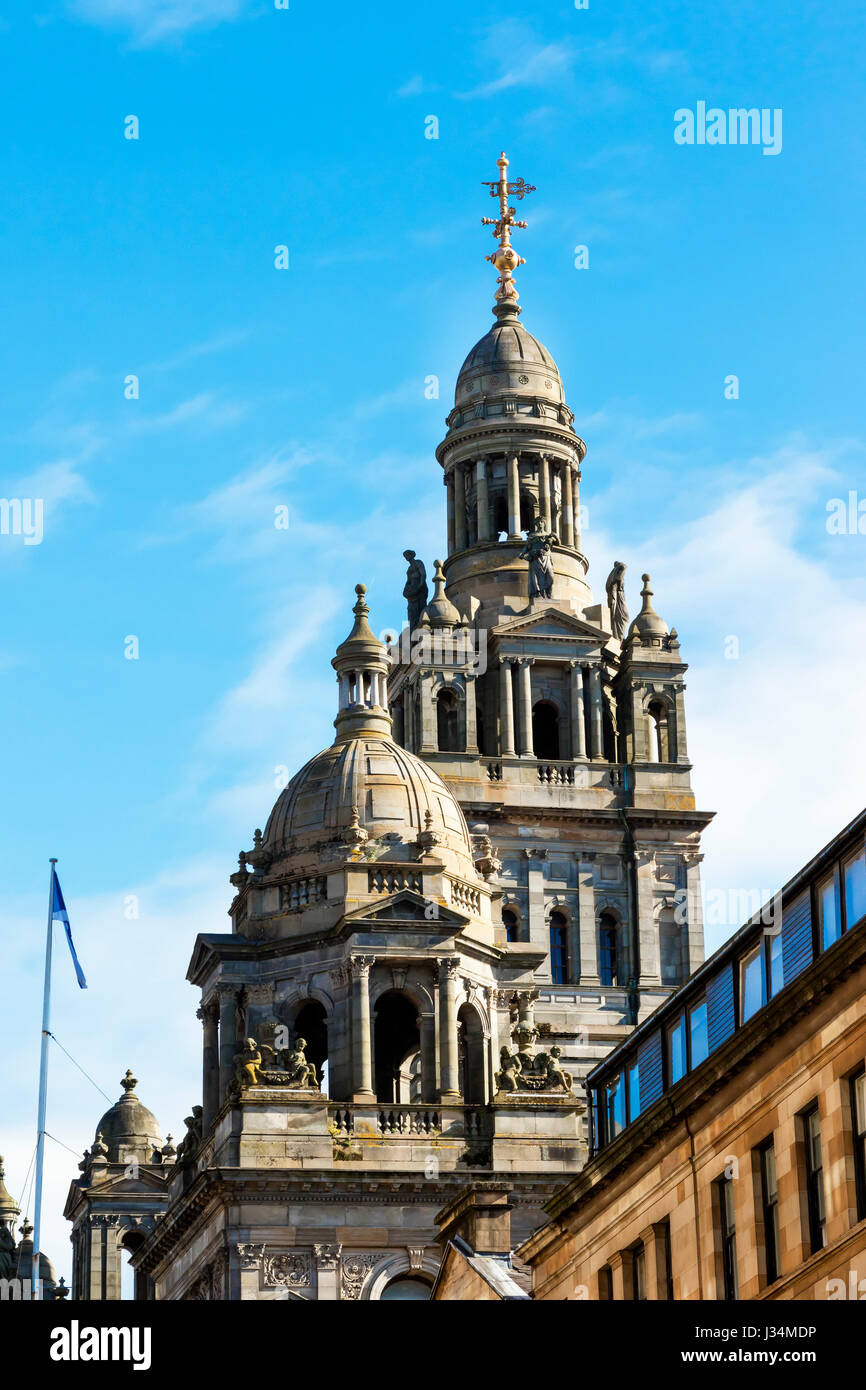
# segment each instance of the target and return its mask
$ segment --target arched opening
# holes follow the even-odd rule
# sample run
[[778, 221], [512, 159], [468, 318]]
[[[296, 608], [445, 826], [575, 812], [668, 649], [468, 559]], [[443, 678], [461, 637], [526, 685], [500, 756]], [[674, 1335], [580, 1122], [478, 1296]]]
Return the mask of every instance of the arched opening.
[[484, 1071], [484, 1043], [482, 1026], [476, 1010], [470, 1005], [464, 1004], [458, 1011], [458, 1050], [459, 1088], [466, 1104], [483, 1104], [485, 1100]]
[[668, 707], [661, 701], [653, 701], [648, 708], [648, 712], [650, 724], [650, 756], [652, 761], [665, 763], [670, 761], [670, 741], [668, 721]]
[[512, 909], [506, 908], [502, 910], [502, 920], [505, 927], [507, 941], [512, 942], [519, 940], [518, 932], [519, 926], [519, 921], [517, 913]]
[[381, 995], [375, 1006], [374, 1038], [376, 1095], [379, 1102], [389, 1104], [405, 1103], [421, 1099], [420, 1036], [416, 1007], [406, 995], [393, 990]]
[[437, 721], [438, 751], [443, 752], [454, 752], [459, 751], [459, 710], [457, 698], [453, 691], [446, 689], [440, 691], [437, 697]]
[[323, 1005], [317, 1000], [307, 1000], [300, 1007], [295, 1017], [293, 1027], [293, 1042], [302, 1037], [306, 1042], [305, 1055], [308, 1061], [314, 1064], [322, 1093], [328, 1096], [328, 1037], [326, 1012]]
[[565, 984], [569, 979], [568, 948], [567, 936], [568, 924], [566, 916], [561, 911], [552, 911], [550, 918], [550, 962], [552, 979], [554, 983]]
[[606, 911], [601, 914], [599, 921], [599, 972], [602, 985], [611, 987], [619, 985], [621, 968], [619, 959], [618, 922], [613, 913]]
[[432, 1285], [425, 1279], [417, 1275], [402, 1275], [388, 1282], [380, 1297], [380, 1301], [429, 1301]]
[[146, 1239], [146, 1233], [136, 1230], [125, 1233], [119, 1241], [119, 1249], [126, 1256], [121, 1265], [120, 1296], [122, 1300], [133, 1301], [144, 1301], [150, 1297], [150, 1277], [139, 1271], [134, 1270], [129, 1261], [131, 1256], [139, 1249]]
[[402, 699], [395, 702], [392, 708], [393, 738], [396, 743], [405, 748], [405, 735], [404, 712], [403, 702]]
[[493, 527], [494, 535], [498, 538], [503, 535], [507, 536], [509, 532], [508, 523], [508, 516], [507, 499], [504, 493], [503, 493], [493, 499]]
[[675, 986], [680, 984], [684, 977], [682, 927], [676, 922], [674, 909], [666, 908], [661, 911], [659, 923], [660, 964], [662, 986]]
[[536, 500], [531, 494], [526, 493], [522, 493], [520, 499], [520, 522], [521, 530], [525, 532], [530, 532], [533, 530], [536, 511], [538, 510]]
[[542, 700], [535, 705], [532, 716], [533, 744], [536, 758], [543, 760], [556, 760], [560, 758], [559, 739], [559, 722], [557, 709], [551, 702]]
[[484, 715], [482, 707], [479, 703], [476, 707], [476, 741], [479, 752], [482, 756], [487, 753]]

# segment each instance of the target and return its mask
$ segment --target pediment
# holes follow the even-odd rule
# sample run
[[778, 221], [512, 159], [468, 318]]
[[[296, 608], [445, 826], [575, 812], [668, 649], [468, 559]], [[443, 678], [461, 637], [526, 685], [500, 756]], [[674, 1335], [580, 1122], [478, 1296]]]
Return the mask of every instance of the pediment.
[[565, 612], [552, 605], [535, 608], [531, 611], [500, 622], [490, 634], [501, 640], [515, 637], [552, 638], [575, 638], [602, 644], [609, 640], [610, 633], [569, 612]]
[[88, 1189], [91, 1196], [101, 1201], [107, 1196], [126, 1197], [165, 1193], [169, 1181], [175, 1171], [174, 1165], [166, 1165], [164, 1169], [147, 1165], [139, 1165], [137, 1178], [132, 1178], [122, 1171], [115, 1176], [108, 1175], [104, 1181], [91, 1182]]
[[349, 924], [380, 923], [392, 926], [396, 923], [428, 926], [431, 932], [460, 931], [471, 920], [468, 916], [438, 902], [433, 902], [431, 908], [431, 900], [411, 890], [403, 890], [374, 904], [370, 904], [345, 915], [344, 922]]

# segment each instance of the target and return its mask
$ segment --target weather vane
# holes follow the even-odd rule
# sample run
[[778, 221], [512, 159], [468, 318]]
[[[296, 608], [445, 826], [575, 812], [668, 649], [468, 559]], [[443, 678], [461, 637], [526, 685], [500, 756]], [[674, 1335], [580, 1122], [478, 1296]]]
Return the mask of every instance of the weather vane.
[[513, 228], [523, 228], [527, 227], [526, 221], [515, 220], [516, 209], [508, 203], [509, 195], [521, 200], [528, 194], [535, 191], [535, 187], [526, 183], [523, 178], [508, 183], [506, 173], [509, 162], [503, 151], [497, 161], [501, 177], [496, 181], [481, 181], [489, 189], [491, 197], [498, 197], [500, 208], [499, 218], [482, 217], [482, 224], [492, 226], [494, 238], [500, 242], [496, 252], [486, 257], [499, 271], [498, 286], [495, 297], [499, 303], [513, 305], [519, 314], [520, 310], [516, 305], [518, 294], [513, 279], [513, 271], [520, 265], [525, 263], [525, 259], [517, 254], [511, 244], [511, 232]]

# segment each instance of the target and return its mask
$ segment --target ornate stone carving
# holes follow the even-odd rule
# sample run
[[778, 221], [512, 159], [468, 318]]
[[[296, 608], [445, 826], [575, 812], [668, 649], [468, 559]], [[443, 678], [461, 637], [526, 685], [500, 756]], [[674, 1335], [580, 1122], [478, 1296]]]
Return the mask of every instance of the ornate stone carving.
[[615, 562], [606, 582], [606, 588], [607, 602], [610, 615], [612, 635], [618, 640], [622, 641], [628, 625], [628, 612], [625, 598], [624, 577], [626, 566], [623, 562]]
[[377, 1261], [377, 1256], [373, 1254], [349, 1255], [343, 1260], [342, 1269], [342, 1275], [341, 1298], [348, 1300], [358, 1300], [367, 1277]]
[[536, 515], [532, 531], [527, 534], [526, 544], [519, 557], [529, 561], [529, 593], [530, 599], [537, 597], [552, 598], [554, 575], [550, 552], [553, 546], [558, 543], [558, 539], [554, 533], [546, 531], [542, 518]]
[[236, 1247], [242, 1269], [247, 1270], [258, 1268], [264, 1255], [265, 1248], [264, 1244], [238, 1243]]
[[303, 1251], [289, 1251], [264, 1256], [264, 1281], [267, 1286], [297, 1288], [311, 1286], [311, 1269], [312, 1265], [310, 1253]]
[[419, 624], [422, 613], [428, 602], [428, 589], [425, 566], [413, 550], [407, 550], [402, 553], [408, 564], [406, 583], [402, 594], [407, 601], [409, 629], [413, 631]]
[[340, 1260], [342, 1248], [341, 1244], [317, 1244], [313, 1247], [317, 1266], [319, 1270], [331, 1270], [336, 1268]]

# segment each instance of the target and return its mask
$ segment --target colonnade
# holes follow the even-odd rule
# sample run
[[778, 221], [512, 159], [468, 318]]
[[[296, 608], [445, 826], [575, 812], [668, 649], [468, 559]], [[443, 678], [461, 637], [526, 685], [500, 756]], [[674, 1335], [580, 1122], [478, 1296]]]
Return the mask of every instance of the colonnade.
[[[501, 656], [499, 670], [500, 692], [500, 755], [534, 757], [532, 722], [533, 703], [532, 699], [531, 668], [535, 658]], [[599, 663], [570, 660], [570, 722], [572, 759], [602, 759], [604, 754], [603, 697]], [[589, 736], [587, 740], [586, 702], [589, 708]]]
[[[472, 543], [483, 544], [496, 539], [491, 512], [491, 459], [481, 458], [473, 461], [455, 464], [446, 475], [449, 555], [465, 549]], [[576, 501], [578, 496], [577, 467], [568, 460], [541, 453], [531, 456], [533, 473], [537, 473], [537, 489], [533, 486], [538, 511], [548, 532], [555, 532], [563, 545], [574, 548], [580, 543]], [[510, 541], [520, 539], [522, 535], [520, 505], [522, 465], [520, 455], [513, 453], [505, 456], [507, 529]]]

